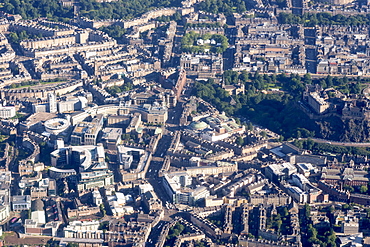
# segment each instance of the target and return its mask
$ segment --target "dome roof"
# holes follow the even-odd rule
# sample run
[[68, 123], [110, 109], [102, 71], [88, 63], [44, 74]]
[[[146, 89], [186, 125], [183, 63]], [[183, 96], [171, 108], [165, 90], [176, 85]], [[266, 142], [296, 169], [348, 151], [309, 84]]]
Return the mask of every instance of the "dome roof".
[[202, 121], [198, 121], [200, 122], [192, 122], [189, 127], [194, 130], [202, 130], [208, 127], [208, 124]]
[[43, 200], [37, 199], [33, 201], [32, 200], [31, 206], [31, 210], [34, 211], [43, 211], [44, 203], [41, 201]]

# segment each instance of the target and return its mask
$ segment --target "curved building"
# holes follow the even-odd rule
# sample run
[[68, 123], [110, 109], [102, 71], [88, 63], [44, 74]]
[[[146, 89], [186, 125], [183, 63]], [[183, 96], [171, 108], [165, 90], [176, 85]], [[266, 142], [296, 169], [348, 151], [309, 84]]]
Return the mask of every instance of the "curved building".
[[69, 123], [66, 119], [58, 118], [52, 118], [54, 119], [47, 120], [44, 124], [46, 131], [51, 134], [56, 135], [64, 131], [68, 128], [70, 124]]

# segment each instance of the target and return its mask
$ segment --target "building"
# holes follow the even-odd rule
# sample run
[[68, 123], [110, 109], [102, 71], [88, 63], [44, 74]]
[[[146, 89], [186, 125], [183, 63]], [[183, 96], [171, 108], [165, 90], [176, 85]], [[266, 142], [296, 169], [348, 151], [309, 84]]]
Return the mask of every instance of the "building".
[[48, 99], [48, 112], [51, 113], [57, 113], [57, 104], [56, 97], [54, 93], [48, 93], [47, 97]]
[[302, 191], [299, 187], [293, 186], [289, 186], [285, 188], [288, 195], [290, 195], [293, 199], [299, 203], [306, 203], [308, 200], [308, 196], [306, 192]]
[[18, 211], [29, 210], [31, 207], [31, 197], [28, 195], [23, 195], [19, 196], [13, 196], [12, 199], [12, 210], [14, 211]]
[[0, 109], [0, 118], [2, 118], [6, 119], [14, 117], [16, 114], [16, 110], [14, 106], [1, 106]]
[[0, 199], [1, 203], [0, 208], [0, 222], [1, 222], [6, 219], [10, 216], [10, 192], [10, 188], [12, 176], [10, 171], [5, 171], [7, 172], [1, 172], [0, 175]]
[[69, 238], [82, 238], [91, 239], [89, 238], [96, 239], [100, 239], [103, 232], [102, 230], [98, 230], [100, 224], [99, 221], [94, 220], [92, 221], [73, 221], [69, 223], [70, 224], [65, 227], [64, 228], [64, 237]]
[[358, 234], [359, 232], [359, 223], [356, 221], [346, 220], [341, 223], [341, 232], [345, 234], [345, 235], [349, 235]]
[[223, 73], [223, 63], [222, 54], [211, 54], [207, 53], [205, 54], [182, 54], [180, 60], [180, 67], [186, 71], [188, 75], [195, 75], [201, 78], [210, 77], [214, 77], [218, 73]]
[[245, 126], [237, 124], [233, 118], [229, 118], [224, 114], [215, 113], [210, 116], [207, 116], [200, 121], [195, 121], [190, 124], [189, 127], [193, 132], [199, 134], [201, 138], [206, 140], [212, 142], [220, 141], [230, 137], [236, 134], [245, 134]]
[[105, 148], [112, 150], [115, 150], [118, 144], [120, 144], [121, 140], [122, 132], [122, 128], [104, 128], [102, 131], [102, 142]]
[[55, 167], [51, 167], [49, 170], [49, 176], [56, 179], [70, 177], [70, 176], [74, 176], [76, 175], [76, 171], [73, 169], [60, 169]]
[[126, 129], [125, 133], [130, 133], [138, 130], [138, 129], [141, 124], [141, 114], [139, 113], [134, 113], [129, 124]]
[[68, 98], [64, 101], [62, 101], [58, 102], [58, 109], [59, 113], [71, 112], [76, 111], [83, 110], [87, 105], [88, 101], [85, 97], [79, 96], [77, 97]]
[[102, 197], [99, 191], [100, 190], [94, 190], [92, 193], [92, 195], [93, 201], [96, 206], [100, 206], [103, 202]]
[[68, 129], [70, 125], [68, 120], [60, 118], [54, 118], [48, 120], [44, 122], [45, 130], [49, 133], [55, 135], [57, 135], [63, 132]]
[[163, 179], [163, 183], [165, 190], [172, 200], [173, 203], [177, 203], [191, 205], [195, 205], [200, 199], [204, 199], [210, 196], [210, 192], [207, 187], [203, 186], [195, 187], [196, 188], [191, 187], [191, 179], [187, 173], [182, 172], [178, 173], [168, 173], [164, 174]]
[[267, 178], [271, 179], [271, 181], [278, 183], [289, 178], [292, 174], [297, 173], [297, 168], [293, 165], [289, 163], [283, 163], [281, 164], [274, 164], [270, 165], [265, 168], [265, 174]]
[[325, 183], [344, 186], [344, 185], [355, 186], [360, 186], [364, 185], [367, 186], [370, 181], [367, 171], [359, 170], [353, 168], [333, 169], [328, 168], [324, 167], [322, 170], [322, 174], [321, 181], [325, 181]]
[[78, 185], [78, 189], [79, 191], [88, 190], [94, 188], [100, 188], [108, 185], [112, 185], [114, 181], [113, 174], [114, 173], [108, 170], [101, 170], [99, 171], [95, 171], [81, 172], [80, 175], [80, 179]]
[[329, 107], [329, 103], [324, 100], [326, 99], [321, 98], [319, 94], [316, 92], [311, 92], [310, 94], [309, 92], [308, 98], [307, 96], [309, 106], [317, 113], [320, 114], [324, 113]]
[[100, 114], [93, 118], [91, 122], [84, 121], [79, 123], [75, 126], [71, 136], [71, 145], [96, 145], [96, 141], [100, 130], [101, 130], [103, 123], [103, 115]]

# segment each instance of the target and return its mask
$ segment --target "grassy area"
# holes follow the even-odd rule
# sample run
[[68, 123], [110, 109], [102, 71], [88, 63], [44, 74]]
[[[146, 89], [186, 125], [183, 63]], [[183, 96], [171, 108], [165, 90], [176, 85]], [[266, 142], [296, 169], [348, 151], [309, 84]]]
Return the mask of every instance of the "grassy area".
[[12, 89], [17, 88], [17, 89], [21, 88], [37, 86], [42, 85], [57, 83], [62, 83], [67, 81], [65, 80], [51, 80], [49, 81], [30, 81], [19, 83], [12, 84], [10, 87]]
[[13, 88], [23, 88], [35, 86], [49, 84], [64, 82], [65, 81], [53, 81], [51, 82], [41, 82], [38, 84], [33, 85], [29, 85], [17, 86]]
[[282, 86], [275, 83], [268, 83], [267, 86], [268, 91], [270, 89], [280, 89], [278, 90], [282, 89]]
[[[26, 116], [18, 112], [16, 112], [16, 115], [10, 119], [20, 119]], [[20, 121], [22, 121], [21, 119]]]

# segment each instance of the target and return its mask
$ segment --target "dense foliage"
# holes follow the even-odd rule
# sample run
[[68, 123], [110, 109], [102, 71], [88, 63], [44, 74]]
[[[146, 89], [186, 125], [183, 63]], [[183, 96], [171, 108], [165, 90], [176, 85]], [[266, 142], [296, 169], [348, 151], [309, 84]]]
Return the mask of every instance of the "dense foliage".
[[21, 15], [25, 19], [32, 19], [40, 17], [47, 17], [55, 20], [66, 21], [73, 17], [73, 7], [62, 7], [60, 1], [56, 0], [4, 0], [2, 6], [0, 10], [12, 14], [17, 14]]
[[[183, 52], [190, 52], [194, 53], [199, 52], [204, 52], [209, 51], [215, 53], [223, 53], [228, 47], [228, 40], [224, 35], [214, 34], [206, 34], [202, 35], [193, 31], [186, 33], [183, 37], [181, 43]], [[199, 43], [200, 40], [203, 43]]]
[[[311, 247], [315, 246], [326, 247], [336, 247], [336, 235], [333, 229], [333, 224], [332, 220], [330, 222], [327, 226], [317, 227], [313, 226], [313, 223], [311, 217], [311, 209], [309, 205], [305, 204], [303, 209], [300, 209], [300, 222], [302, 237], [302, 242], [303, 246]], [[330, 206], [320, 210], [327, 213], [328, 219], [332, 219], [333, 207]]]
[[[195, 82], [194, 95], [202, 98], [211, 103], [221, 111], [225, 111], [227, 115], [234, 116], [252, 121], [252, 122], [263, 126], [287, 138], [292, 137], [296, 138], [317, 136], [334, 140], [353, 141], [362, 141], [370, 139], [369, 129], [370, 125], [367, 121], [351, 120], [343, 120], [338, 117], [332, 116], [324, 118], [320, 121], [311, 119], [304, 113], [299, 105], [304, 91], [307, 84], [316, 84], [320, 85], [324, 88], [332, 87], [344, 93], [360, 93], [364, 84], [368, 83], [368, 79], [358, 78], [352, 79], [328, 76], [325, 78], [312, 80], [308, 73], [302, 77], [292, 74], [288, 76], [284, 74], [262, 75], [257, 72], [253, 74], [244, 71], [240, 73], [233, 71], [225, 71], [223, 77], [225, 85], [233, 85], [244, 84], [245, 88], [245, 94], [231, 95], [211, 79], [206, 82]], [[273, 91], [278, 88], [280, 91]]]
[[[296, 75], [286, 76], [285, 74], [275, 75], [262, 75], [257, 72], [253, 75], [244, 71], [240, 74], [233, 71], [225, 71], [224, 76], [224, 80], [225, 84], [235, 85], [240, 82], [245, 85], [245, 94], [241, 94], [232, 96], [219, 85], [212, 80], [205, 82], [195, 82], [194, 94], [211, 103], [221, 111], [225, 111], [226, 114], [248, 119], [255, 123], [259, 124], [287, 137], [296, 136], [299, 131], [302, 137], [309, 137], [314, 135], [314, 131], [309, 131], [315, 124], [299, 109], [298, 109], [295, 102], [300, 98], [305, 87], [303, 82], [300, 77]], [[289, 93], [285, 93], [281, 91], [276, 93], [265, 93], [269, 88], [280, 88]]]
[[19, 44], [21, 41], [29, 39], [34, 39], [41, 38], [43, 37], [41, 33], [35, 34], [31, 34], [26, 32], [25, 30], [21, 31], [17, 30], [19, 31], [14, 32], [10, 32], [8, 36], [10, 42], [15, 44]]
[[339, 14], [334, 16], [329, 13], [323, 12], [325, 13], [305, 13], [301, 16], [288, 13], [280, 13], [278, 17], [280, 24], [302, 24], [306, 26], [310, 26], [311, 27], [317, 25], [349, 25], [353, 26], [362, 25], [370, 25], [370, 14], [364, 15], [352, 15], [347, 17], [343, 15]]
[[279, 234], [284, 235], [288, 235], [292, 234], [292, 230], [290, 222], [291, 222], [290, 215], [288, 210], [287, 207], [281, 207], [277, 208], [277, 214], [274, 214], [267, 217], [266, 224], [267, 229], [273, 229]]
[[177, 7], [181, 5], [181, 1], [176, 1], [160, 0], [159, 1], [153, 0], [120, 0], [116, 2], [109, 2], [100, 3], [90, 0], [80, 0], [81, 9], [81, 15], [87, 17], [91, 19], [127, 19], [137, 17], [150, 10], [155, 8], [164, 7]]
[[170, 16], [161, 16], [157, 18], [156, 17], [156, 21], [161, 22], [166, 22], [175, 21], [179, 23], [182, 19], [182, 15], [178, 12], [177, 11], [174, 15]]
[[184, 225], [179, 222], [178, 221], [175, 225], [170, 228], [168, 234], [166, 238], [166, 241], [164, 245], [166, 247], [173, 246], [174, 244], [175, 238], [182, 234], [190, 233], [186, 230], [186, 229]]
[[126, 30], [122, 27], [118, 25], [113, 25], [109, 26], [103, 26], [98, 29], [106, 33], [111, 37], [117, 40], [120, 40], [126, 32]]
[[206, 1], [202, 1], [199, 5], [199, 9], [203, 11], [216, 14], [219, 13], [223, 13], [227, 16], [233, 15], [231, 14], [235, 12], [241, 13], [244, 12], [248, 9], [253, 9], [251, 8], [255, 7], [256, 2], [252, 0], [204, 0]]
[[120, 86], [114, 86], [107, 88], [105, 88], [107, 92], [114, 96], [115, 96], [120, 93], [131, 90], [132, 88], [133, 90], [133, 84], [131, 82], [127, 81], [122, 85]]
[[[116, 2], [107, 2], [99, 3], [93, 0], [80, 0], [79, 3], [80, 11], [80, 15], [93, 19], [127, 19], [140, 16], [142, 14], [152, 9], [162, 7], [176, 7], [180, 6], [181, 1], [174, 1], [162, 0], [158, 1], [152, 0], [119, 0]], [[73, 7], [63, 7], [60, 1], [56, 0], [4, 0], [1, 10], [11, 14], [19, 14], [25, 19], [32, 19], [40, 17], [46, 17], [52, 20], [55, 20], [67, 22], [74, 17]]]

